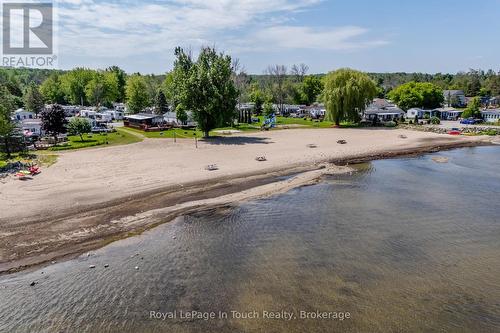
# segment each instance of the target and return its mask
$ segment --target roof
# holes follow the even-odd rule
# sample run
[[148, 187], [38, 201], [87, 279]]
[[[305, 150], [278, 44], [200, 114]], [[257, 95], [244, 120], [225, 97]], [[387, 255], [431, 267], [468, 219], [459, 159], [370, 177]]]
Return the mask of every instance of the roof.
[[367, 109], [365, 112], [365, 114], [372, 114], [385, 115], [402, 114], [405, 112], [404, 111], [397, 107], [379, 108], [372, 107], [372, 108]]
[[446, 112], [451, 113], [455, 112], [456, 113], [460, 113], [464, 111], [462, 110], [458, 110], [453, 108], [447, 107], [443, 107], [445, 108], [439, 108], [433, 109], [433, 111]]
[[41, 125], [42, 122], [41, 119], [25, 119], [20, 122], [24, 125]]
[[482, 110], [481, 113], [484, 114], [492, 115], [496, 115], [500, 114], [500, 109], [492, 109], [488, 110]]
[[465, 95], [463, 90], [444, 90], [443, 93], [445, 95]]
[[145, 113], [137, 113], [139, 114], [128, 115], [123, 118], [129, 119], [140, 120], [154, 119], [157, 118], [161, 118], [164, 116], [160, 115]]

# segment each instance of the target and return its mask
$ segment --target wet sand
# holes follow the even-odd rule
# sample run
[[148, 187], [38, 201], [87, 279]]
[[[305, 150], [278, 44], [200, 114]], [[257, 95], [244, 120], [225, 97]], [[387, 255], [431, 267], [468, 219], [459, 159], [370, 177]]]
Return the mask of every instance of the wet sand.
[[[292, 129], [280, 131], [240, 134], [236, 136], [217, 138], [199, 142], [197, 149], [193, 140], [159, 140], [150, 139], [131, 145], [61, 153], [58, 162], [31, 181], [23, 182], [10, 180], [0, 186], [0, 272], [9, 272], [50, 261], [56, 258], [73, 256], [123, 237], [138, 233], [185, 213], [228, 206], [232, 203], [281, 192], [313, 182], [327, 172], [343, 172], [347, 170], [324, 163], [343, 164], [487, 143], [489, 139], [482, 137], [454, 137], [414, 131], [386, 129]], [[301, 173], [301, 175], [277, 182], [278, 176]], [[207, 164], [216, 164], [219, 169], [215, 171], [204, 170]], [[254, 159], [258, 156], [266, 156], [267, 161], [259, 162]], [[337, 144], [337, 140], [347, 140], [347, 145]]]

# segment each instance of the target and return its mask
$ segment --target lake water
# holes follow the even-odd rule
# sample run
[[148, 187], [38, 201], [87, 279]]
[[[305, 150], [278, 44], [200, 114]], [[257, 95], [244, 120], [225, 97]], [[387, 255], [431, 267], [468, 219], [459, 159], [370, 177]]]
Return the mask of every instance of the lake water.
[[[179, 218], [136, 237], [117, 242], [74, 260], [59, 263], [31, 272], [24, 272], [0, 278], [0, 332], [500, 332], [500, 147], [476, 147], [437, 153], [414, 158], [377, 161], [361, 166], [356, 174], [329, 177], [317, 185], [295, 189], [283, 195], [242, 204], [235, 208], [207, 212]], [[217, 318], [186, 318], [182, 311], [197, 311]], [[174, 312], [178, 318], [151, 319], [151, 310], [156, 314]], [[331, 318], [310, 318], [315, 311], [328, 312]], [[448, 158], [447, 164], [433, 161], [436, 156]], [[269, 318], [282, 315], [283, 311], [292, 314], [290, 318]], [[309, 318], [300, 318], [306, 312]]]

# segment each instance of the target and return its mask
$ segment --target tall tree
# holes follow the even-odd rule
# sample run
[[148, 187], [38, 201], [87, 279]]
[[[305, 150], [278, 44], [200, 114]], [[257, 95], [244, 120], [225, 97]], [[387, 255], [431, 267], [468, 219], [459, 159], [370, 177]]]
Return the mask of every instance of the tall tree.
[[61, 76], [61, 86], [64, 91], [68, 101], [73, 104], [84, 105], [88, 105], [88, 102], [86, 98], [86, 89], [87, 85], [94, 77], [95, 72], [89, 69], [81, 68], [77, 68], [68, 72]]
[[155, 106], [155, 113], [161, 115], [166, 114], [164, 113], [168, 112], [168, 108], [167, 101], [165, 95], [162, 90], [159, 90], [156, 97]]
[[297, 82], [302, 82], [306, 75], [309, 69], [309, 68], [306, 64], [302, 63], [300, 64], [294, 64], [291, 69], [291, 74]]
[[287, 67], [283, 65], [272, 65], [267, 68], [265, 72], [267, 74], [269, 81], [269, 88], [273, 95], [274, 100], [278, 106], [279, 113], [283, 113], [285, 101], [287, 96], [285, 83], [287, 78]]
[[250, 91], [249, 98], [252, 103], [254, 103], [254, 111], [257, 115], [261, 114], [263, 110], [263, 106], [266, 101], [266, 97], [263, 91], [262, 91], [257, 83], [255, 83], [251, 85]]
[[125, 102], [126, 96], [126, 82], [127, 76], [124, 70], [117, 66], [112, 66], [106, 69], [107, 72], [113, 73], [116, 78], [117, 86], [117, 93], [116, 102], [121, 102], [119, 103]]
[[323, 83], [319, 77], [313, 75], [309, 75], [304, 78], [300, 88], [302, 96], [303, 94], [303, 99], [307, 105], [313, 104], [316, 100], [318, 96], [323, 90]]
[[217, 52], [214, 48], [204, 47], [201, 51], [196, 62], [193, 63], [190, 56], [184, 52], [181, 48], [177, 48], [175, 52], [177, 58], [174, 67], [174, 72], [178, 71], [183, 73], [178, 77], [187, 77], [187, 81], [177, 81], [180, 94], [176, 97], [179, 101], [181, 106], [193, 112], [193, 116], [199, 127], [204, 133], [205, 138], [209, 136], [209, 131], [215, 128], [229, 123], [233, 118], [235, 114], [238, 93], [233, 81], [231, 79], [232, 74], [231, 57]]
[[325, 77], [324, 98], [327, 111], [326, 117], [338, 126], [341, 121], [359, 121], [361, 112], [363, 112], [367, 105], [372, 102], [377, 93], [377, 88], [375, 82], [371, 80], [369, 76], [364, 73], [355, 70], [344, 68], [330, 73]]
[[431, 83], [416, 82], [412, 81], [402, 85], [391, 91], [388, 95], [391, 100], [398, 105], [401, 109], [406, 110], [416, 107], [421, 107], [425, 109], [431, 109], [440, 107], [443, 103], [445, 99], [442, 89]]
[[112, 102], [117, 101], [119, 93], [118, 81], [116, 75], [111, 72], [95, 72], [92, 79], [88, 82], [85, 88], [86, 98], [89, 103], [94, 106], [98, 106], [105, 105], [110, 106]]
[[51, 104], [62, 104], [65, 102], [63, 89], [61, 83], [60, 79], [59, 74], [55, 73], [50, 76], [41, 84], [40, 89], [45, 101]]
[[41, 116], [42, 124], [42, 128], [46, 133], [51, 134], [54, 138], [55, 145], [57, 143], [57, 139], [59, 134], [66, 132], [66, 126], [67, 122], [65, 113], [62, 107], [58, 104], [54, 104], [49, 108], [42, 111]]
[[39, 90], [37, 85], [33, 82], [28, 86], [24, 98], [25, 102], [25, 106], [26, 110], [35, 113], [36, 117], [44, 108], [44, 100], [42, 95]]
[[128, 108], [131, 113], [138, 113], [140, 112], [149, 105], [149, 96], [147, 90], [147, 86], [144, 77], [140, 75], [136, 74], [135, 75], [129, 76], [127, 80], [126, 93], [126, 97]]
[[0, 139], [2, 142], [5, 154], [9, 159], [11, 156], [12, 149], [11, 149], [13, 138], [16, 134], [18, 132], [18, 128], [12, 119], [12, 114], [14, 110], [15, 106], [14, 98], [6, 87], [0, 84]]
[[481, 103], [480, 99], [478, 97], [474, 97], [468, 104], [467, 107], [462, 114], [463, 119], [464, 118], [481, 118], [481, 110], [480, 112]]

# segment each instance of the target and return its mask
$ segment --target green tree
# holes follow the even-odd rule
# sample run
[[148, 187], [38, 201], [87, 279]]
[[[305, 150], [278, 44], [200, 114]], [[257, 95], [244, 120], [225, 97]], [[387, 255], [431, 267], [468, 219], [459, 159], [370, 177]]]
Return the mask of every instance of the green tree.
[[77, 68], [68, 72], [61, 76], [61, 86], [65, 94], [68, 101], [73, 104], [88, 105], [88, 102], [86, 98], [86, 88], [88, 84], [94, 77], [95, 71], [89, 69], [81, 68]]
[[337, 126], [343, 121], [359, 121], [361, 112], [363, 112], [367, 105], [372, 102], [377, 93], [377, 88], [375, 83], [371, 80], [369, 76], [364, 73], [347, 68], [328, 73], [325, 79], [324, 98], [327, 112], [326, 117], [329, 120], [334, 121]]
[[67, 126], [67, 130], [69, 135], [71, 135], [76, 136], [76, 135], [80, 136], [81, 141], [83, 142], [83, 135], [92, 131], [92, 127], [90, 123], [87, 119], [78, 117], [72, 117]]
[[174, 71], [182, 72], [182, 77], [187, 77], [187, 81], [181, 81], [175, 80], [179, 90], [178, 95], [176, 98], [187, 109], [193, 112], [193, 116], [199, 127], [204, 133], [205, 138], [209, 136], [209, 131], [217, 127], [230, 123], [234, 117], [236, 108], [238, 92], [231, 78], [232, 74], [231, 57], [223, 54], [218, 54], [214, 48], [204, 47], [201, 51], [197, 61], [193, 63], [190, 57], [180, 48], [176, 48], [175, 54], [177, 59], [174, 65]]
[[303, 80], [300, 90], [303, 96], [303, 100], [304, 100], [306, 105], [310, 105], [314, 103], [319, 95], [323, 89], [323, 83], [319, 77], [312, 75], [307, 75]]
[[40, 86], [40, 91], [43, 96], [45, 101], [51, 104], [61, 104], [65, 102], [64, 95], [65, 95], [63, 91], [59, 75], [56, 73], [47, 78]]
[[182, 104], [179, 104], [176, 109], [176, 117], [179, 122], [183, 124], [187, 122], [188, 120], [188, 115], [185, 108]]
[[266, 100], [266, 97], [264, 93], [260, 88], [258, 84], [254, 83], [250, 88], [250, 90], [249, 97], [251, 102], [254, 103], [254, 112], [258, 115], [262, 114], [263, 109], [263, 105]]
[[416, 107], [421, 107], [425, 109], [431, 109], [440, 107], [444, 101], [444, 97], [442, 89], [432, 83], [422, 82], [416, 82], [412, 81], [402, 85], [392, 90], [388, 95], [391, 100], [398, 105], [401, 109], [406, 110]]
[[94, 106], [98, 106], [105, 105], [110, 106], [113, 102], [117, 101], [119, 93], [118, 81], [116, 75], [111, 72], [95, 72], [92, 79], [88, 82], [85, 88], [86, 98], [89, 103]]
[[149, 105], [149, 96], [147, 92], [147, 86], [144, 77], [138, 74], [134, 74], [136, 75], [129, 76], [127, 80], [126, 91], [126, 98], [129, 111], [134, 114], [140, 112]]
[[168, 112], [168, 108], [167, 101], [165, 95], [162, 90], [158, 90], [158, 91], [155, 102], [155, 113], [161, 115], [166, 114], [164, 113]]
[[41, 111], [42, 128], [45, 132], [51, 134], [54, 138], [56, 145], [57, 143], [57, 138], [59, 134], [66, 132], [66, 126], [67, 122], [65, 113], [62, 107], [58, 104], [54, 104], [51, 108]]
[[126, 97], [126, 84], [127, 76], [125, 72], [120, 67], [116, 66], [112, 66], [108, 68], [107, 67], [106, 71], [113, 74], [115, 76], [117, 84], [117, 91], [116, 102], [120, 102], [121, 103], [125, 101]]
[[479, 98], [480, 97], [475, 97], [468, 103], [467, 107], [462, 114], [462, 118], [481, 118], [481, 110], [480, 112], [481, 102]]
[[7, 87], [0, 85], [0, 139], [2, 140], [4, 151], [7, 157], [10, 158], [11, 156], [12, 149], [11, 149], [13, 137], [15, 136], [18, 131], [18, 128], [11, 118], [15, 107], [14, 97], [12, 96]]
[[267, 101], [264, 105], [263, 109], [263, 113], [265, 117], [268, 117], [274, 114], [275, 112], [274, 108], [273, 107], [272, 103], [268, 102]]
[[37, 85], [35, 83], [31, 83], [28, 87], [25, 94], [24, 98], [25, 102], [25, 106], [26, 110], [35, 113], [38, 117], [38, 115], [44, 108], [44, 100], [42, 95], [39, 90]]

